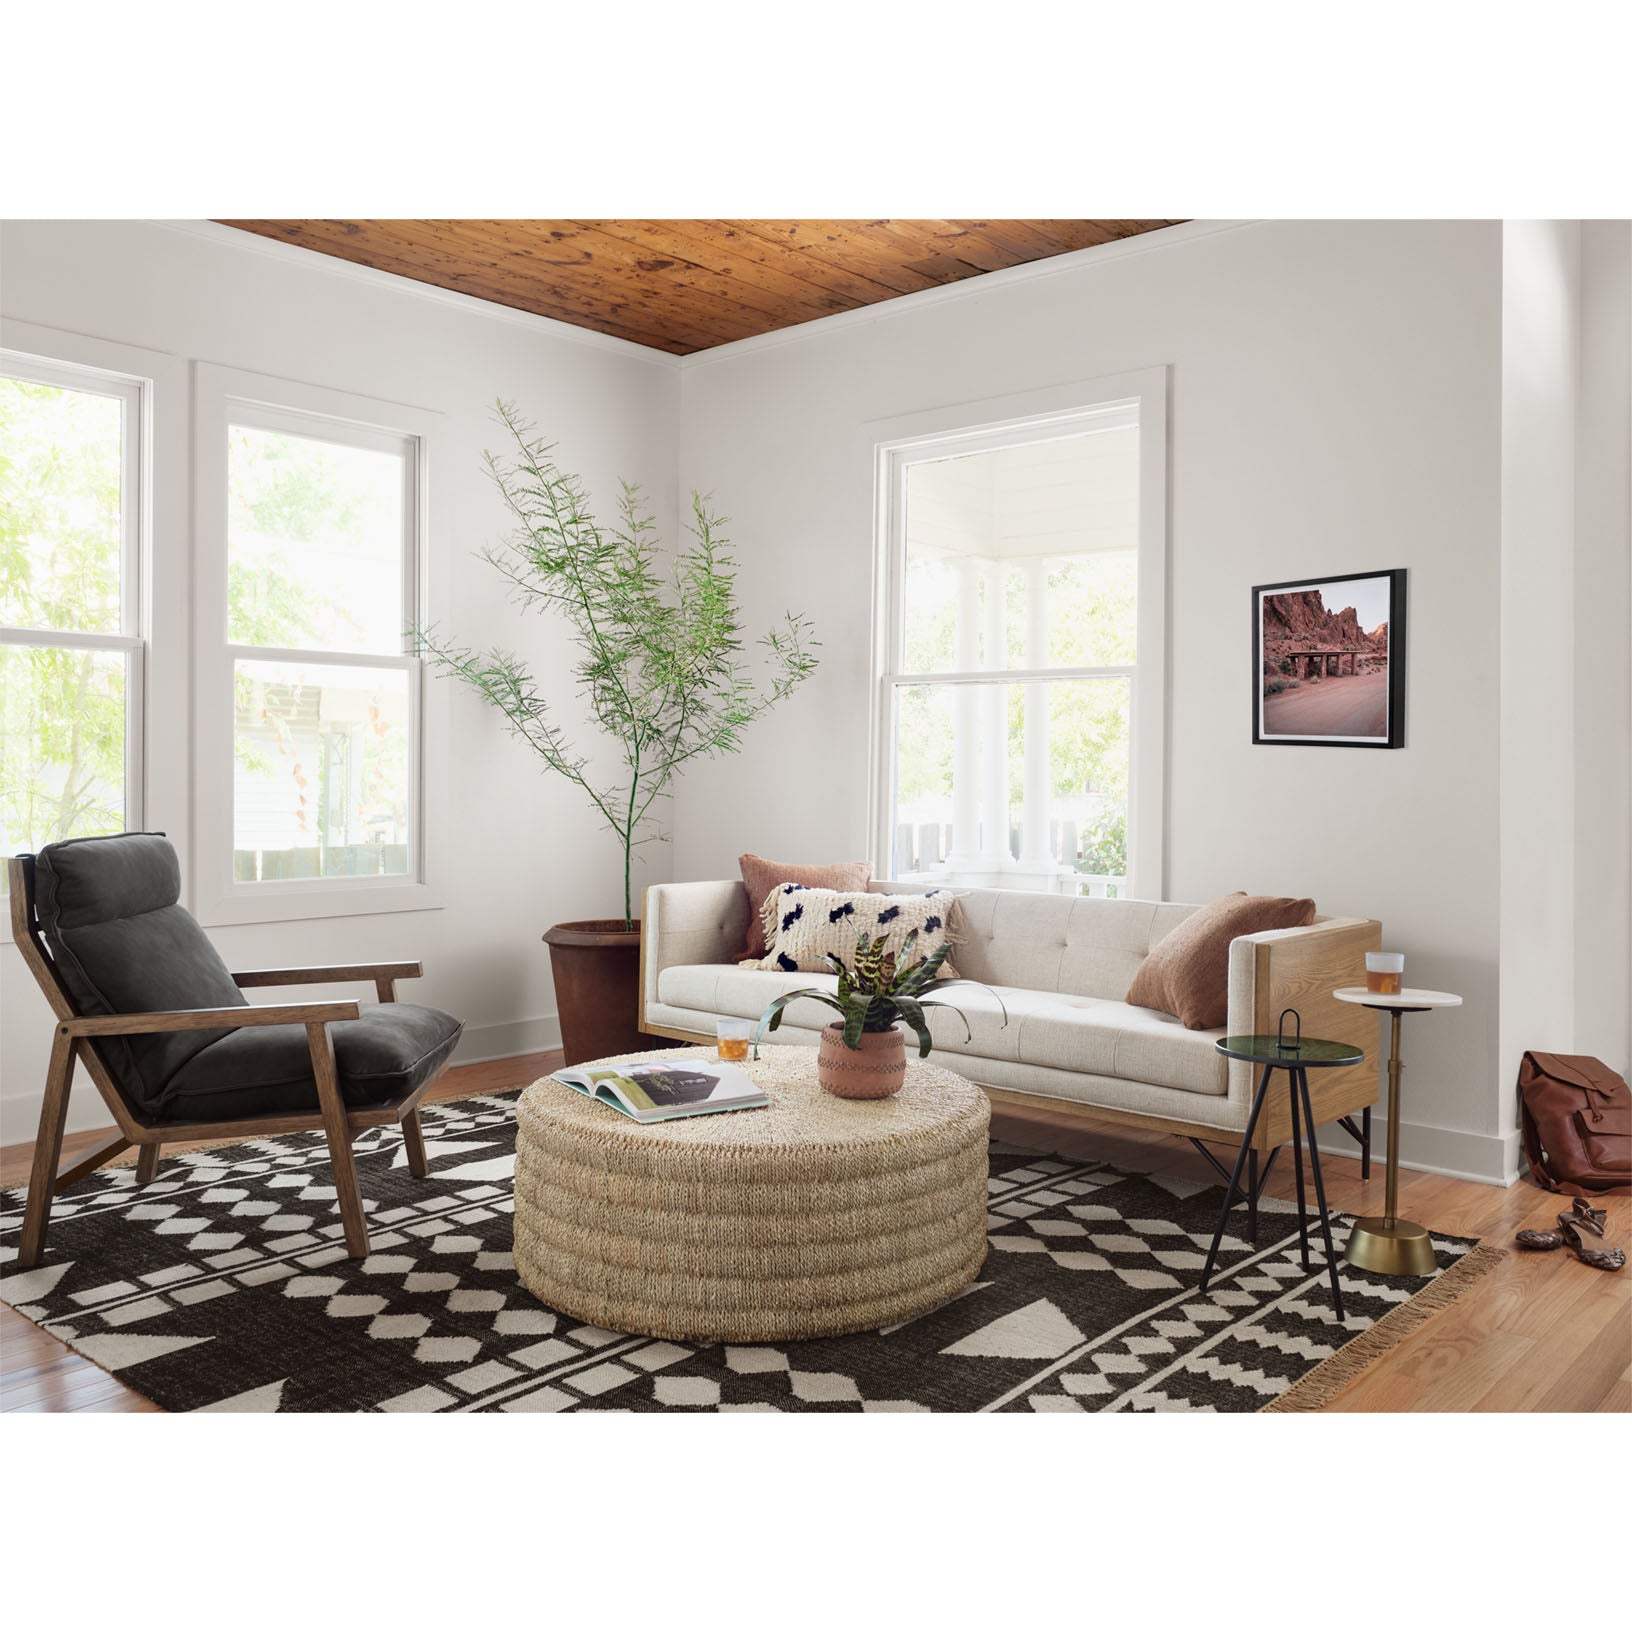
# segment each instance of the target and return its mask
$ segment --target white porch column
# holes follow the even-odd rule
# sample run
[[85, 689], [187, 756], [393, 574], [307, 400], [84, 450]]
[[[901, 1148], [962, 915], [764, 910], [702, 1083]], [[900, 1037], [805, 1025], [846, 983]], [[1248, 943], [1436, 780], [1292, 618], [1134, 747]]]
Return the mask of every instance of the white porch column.
[[[980, 810], [979, 737], [980, 731], [979, 696], [973, 686], [960, 685], [952, 687], [953, 743], [952, 830], [947, 869], [953, 876], [980, 870], [979, 833]], [[975, 561], [966, 556], [957, 559], [957, 604], [955, 628], [955, 667], [964, 672], [979, 667], [979, 601]]]
[[[981, 794], [982, 830], [982, 867], [991, 874], [1002, 870], [1013, 864], [1009, 843], [1008, 816], [1006, 687], [994, 685], [984, 688]], [[981, 564], [985, 595], [983, 668], [994, 673], [1006, 667], [1005, 590], [1006, 570], [1002, 561], [989, 560]]]
[[[1028, 682], [1024, 691], [1024, 800], [1020, 865], [1024, 868], [1047, 869], [1054, 865], [1049, 829], [1050, 780], [1047, 685], [1042, 682]], [[1047, 561], [1040, 557], [1026, 561], [1026, 662], [1034, 669], [1048, 665]]]

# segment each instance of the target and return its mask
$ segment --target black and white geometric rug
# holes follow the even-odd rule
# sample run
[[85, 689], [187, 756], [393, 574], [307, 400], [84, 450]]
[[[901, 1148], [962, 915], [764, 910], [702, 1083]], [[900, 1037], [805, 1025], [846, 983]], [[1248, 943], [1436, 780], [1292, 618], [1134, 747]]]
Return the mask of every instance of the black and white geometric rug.
[[517, 1281], [510, 1256], [514, 1094], [455, 1101], [423, 1109], [432, 1179], [409, 1176], [397, 1129], [368, 1129], [355, 1143], [374, 1252], [361, 1262], [345, 1257], [322, 1135], [303, 1134], [166, 1157], [156, 1181], [138, 1190], [132, 1168], [104, 1169], [55, 1202], [46, 1258], [31, 1272], [14, 1269], [24, 1193], [6, 1194], [0, 1226], [0, 1298], [167, 1410], [459, 1412], [478, 1411], [1260, 1411], [1341, 1350], [1362, 1362], [1469, 1279], [1471, 1240], [1436, 1236], [1437, 1277], [1393, 1282], [1343, 1268], [1347, 1322], [1337, 1323], [1324, 1273], [1302, 1270], [1289, 1204], [1262, 1202], [1257, 1246], [1245, 1238], [1245, 1209], [1236, 1209], [1210, 1291], [1195, 1290], [1221, 1198], [1218, 1186], [992, 1145], [990, 1255], [974, 1284], [936, 1311], [887, 1330], [797, 1344], [740, 1346], [659, 1341], [589, 1327], [544, 1307]]

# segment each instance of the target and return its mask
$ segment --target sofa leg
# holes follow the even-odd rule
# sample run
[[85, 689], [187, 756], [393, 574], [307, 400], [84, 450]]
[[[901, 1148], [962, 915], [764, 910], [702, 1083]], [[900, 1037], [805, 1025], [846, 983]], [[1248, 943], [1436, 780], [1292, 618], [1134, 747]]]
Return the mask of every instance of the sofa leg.
[[40, 1121], [32, 1159], [28, 1194], [17, 1262], [21, 1269], [35, 1268], [43, 1252], [64, 1131], [75, 1058], [72, 1040], [60, 1026], [53, 1038]]
[[350, 1132], [339, 1087], [332, 1040], [326, 1022], [312, 1022], [306, 1028], [348, 1253], [353, 1258], [367, 1258], [370, 1249], [366, 1220], [361, 1199]]
[[429, 1177], [428, 1159], [417, 1109], [408, 1113], [401, 1123], [409, 1171], [415, 1178], [424, 1179]]
[[136, 1181], [139, 1186], [144, 1186], [152, 1181], [156, 1175], [162, 1148], [157, 1144], [150, 1144], [140, 1147], [136, 1165]]

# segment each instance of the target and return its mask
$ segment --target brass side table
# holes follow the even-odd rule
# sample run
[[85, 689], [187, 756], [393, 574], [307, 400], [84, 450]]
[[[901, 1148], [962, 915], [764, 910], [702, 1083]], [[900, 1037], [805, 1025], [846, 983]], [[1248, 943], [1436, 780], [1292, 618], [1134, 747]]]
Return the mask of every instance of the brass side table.
[[1388, 1081], [1386, 1179], [1384, 1216], [1359, 1218], [1353, 1227], [1346, 1251], [1347, 1261], [1363, 1270], [1389, 1276], [1422, 1276], [1434, 1272], [1437, 1264], [1427, 1230], [1420, 1224], [1399, 1218], [1397, 1207], [1401, 1076], [1400, 1041], [1402, 1013], [1460, 1006], [1460, 995], [1410, 987], [1394, 993], [1373, 992], [1363, 987], [1344, 987], [1332, 994], [1340, 1000], [1388, 1012], [1391, 1018]]

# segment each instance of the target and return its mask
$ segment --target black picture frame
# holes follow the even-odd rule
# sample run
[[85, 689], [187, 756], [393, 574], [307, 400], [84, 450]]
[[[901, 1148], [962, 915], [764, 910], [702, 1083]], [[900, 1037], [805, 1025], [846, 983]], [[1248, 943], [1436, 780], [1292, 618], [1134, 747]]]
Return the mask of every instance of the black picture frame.
[[[1252, 743], [1264, 746], [1323, 746], [1396, 749], [1405, 746], [1406, 568], [1306, 578], [1253, 586], [1251, 593], [1252, 641]], [[1285, 650], [1286, 636], [1272, 637], [1283, 650], [1272, 655], [1283, 674], [1266, 674], [1265, 597], [1319, 591], [1324, 614], [1337, 620], [1345, 608], [1377, 606], [1379, 593], [1386, 596], [1386, 616], [1365, 628], [1365, 618], [1357, 611], [1358, 637], [1307, 637], [1307, 651]], [[1355, 684], [1292, 700], [1288, 693], [1330, 680], [1359, 682], [1375, 674], [1378, 654], [1372, 641], [1378, 621], [1387, 627], [1381, 688]], [[1372, 729], [1374, 693], [1385, 709], [1380, 728]], [[1330, 593], [1331, 586], [1353, 585], [1350, 601]], [[1271, 691], [1272, 680], [1284, 682]]]

